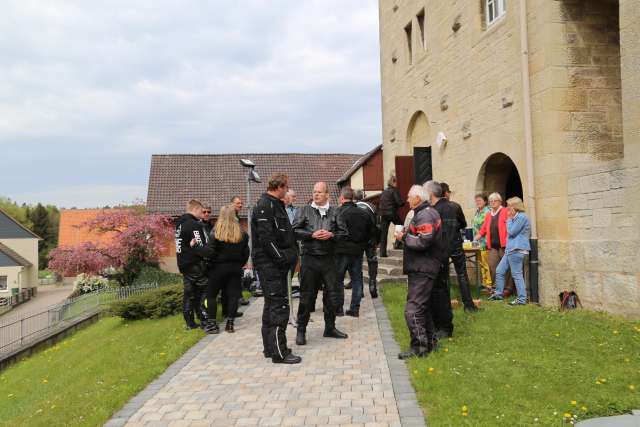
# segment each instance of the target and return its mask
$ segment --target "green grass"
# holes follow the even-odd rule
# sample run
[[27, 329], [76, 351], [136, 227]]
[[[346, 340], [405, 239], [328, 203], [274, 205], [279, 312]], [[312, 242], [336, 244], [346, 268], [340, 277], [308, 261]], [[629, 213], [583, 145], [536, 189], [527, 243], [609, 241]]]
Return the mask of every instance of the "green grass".
[[[503, 303], [484, 302], [482, 311], [474, 315], [466, 314], [460, 309], [454, 311], [454, 338], [440, 342], [440, 349], [426, 358], [410, 360], [407, 365], [421, 406], [425, 409], [429, 426], [491, 426], [498, 425], [517, 426], [530, 425], [551, 426], [570, 425], [564, 414], [577, 415], [578, 420], [625, 413], [640, 408], [640, 323], [584, 310], [565, 312], [530, 305], [523, 307], [510, 307]], [[385, 284], [382, 295], [397, 339], [403, 350], [409, 347], [409, 336], [404, 317], [406, 286]], [[463, 406], [468, 410], [463, 416]]]
[[108, 418], [161, 373], [204, 335], [200, 330], [184, 331], [182, 316], [177, 315], [160, 319], [129, 322], [113, 317], [107, 317], [69, 337], [56, 345], [10, 367], [0, 373], [0, 426], [91, 426], [102, 425]]

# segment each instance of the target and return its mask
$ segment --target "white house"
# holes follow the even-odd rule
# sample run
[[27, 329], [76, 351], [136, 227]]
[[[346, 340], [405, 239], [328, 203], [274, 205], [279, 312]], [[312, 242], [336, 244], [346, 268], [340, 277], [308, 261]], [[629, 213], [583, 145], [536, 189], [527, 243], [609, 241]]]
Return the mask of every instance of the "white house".
[[[40, 238], [11, 217], [5, 212], [0, 209], [0, 301], [6, 301], [6, 298], [38, 286], [38, 242]], [[32, 290], [29, 294], [33, 294]]]

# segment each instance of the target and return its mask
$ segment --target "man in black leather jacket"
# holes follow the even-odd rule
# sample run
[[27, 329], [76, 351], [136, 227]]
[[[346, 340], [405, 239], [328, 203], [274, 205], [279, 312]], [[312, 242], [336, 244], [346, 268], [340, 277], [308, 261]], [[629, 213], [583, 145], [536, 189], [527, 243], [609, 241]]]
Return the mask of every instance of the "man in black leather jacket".
[[352, 286], [352, 296], [350, 307], [344, 314], [354, 317], [359, 317], [360, 302], [363, 295], [363, 276], [362, 271], [363, 253], [369, 243], [371, 235], [375, 228], [375, 224], [367, 213], [353, 202], [354, 192], [351, 188], [346, 187], [341, 190], [340, 200], [341, 204], [336, 213], [339, 228], [346, 231], [346, 235], [337, 237], [336, 253], [338, 273], [338, 316], [343, 308], [344, 302], [344, 277], [348, 270]]
[[[464, 214], [460, 205], [450, 200], [447, 194], [451, 194], [448, 184], [444, 183], [440, 183], [442, 190], [443, 196], [434, 206], [441, 216], [443, 231], [443, 237], [447, 246], [447, 252], [453, 263], [456, 273], [458, 285], [459, 285], [461, 298], [466, 312], [477, 312], [478, 310], [473, 301], [470, 289], [470, 284], [466, 267], [466, 256], [464, 252], [461, 231], [465, 229], [467, 225]], [[440, 279], [448, 281], [449, 277], [448, 270], [448, 259], [446, 264], [447, 270]]]
[[264, 306], [262, 320], [262, 334], [265, 357], [271, 358], [274, 363], [296, 364], [301, 362], [301, 358], [292, 354], [291, 350], [287, 347], [286, 330], [289, 319], [289, 312], [287, 274], [290, 266], [296, 256], [295, 239], [282, 199], [288, 189], [288, 176], [281, 174], [276, 174], [269, 179], [267, 192], [262, 194], [252, 212], [251, 222], [252, 250], [253, 262], [260, 278], [260, 282], [264, 293]]
[[389, 179], [387, 188], [380, 194], [379, 213], [381, 222], [380, 233], [380, 257], [387, 257], [387, 245], [388, 231], [390, 223], [397, 225], [402, 223], [402, 221], [398, 214], [398, 209], [405, 205], [399, 191], [396, 187], [397, 182], [396, 178], [393, 174]]
[[194, 318], [194, 311], [203, 325], [206, 320], [200, 306], [201, 300], [207, 286], [207, 264], [206, 259], [213, 252], [206, 246], [207, 241], [206, 232], [201, 221], [203, 214], [203, 204], [197, 200], [190, 200], [187, 205], [187, 212], [176, 220], [175, 239], [178, 270], [183, 276], [184, 291], [183, 296], [183, 316], [185, 320], [187, 329], [193, 329], [198, 327]]
[[334, 249], [336, 238], [345, 233], [338, 228], [335, 209], [329, 205], [329, 194], [327, 184], [323, 182], [319, 182], [314, 185], [312, 203], [299, 209], [292, 224], [296, 237], [301, 243], [301, 267], [299, 276], [301, 285], [300, 302], [298, 309], [298, 326], [296, 340], [296, 345], [306, 345], [306, 330], [317, 294], [322, 285], [323, 291], [323, 307], [325, 326], [323, 337], [339, 338], [346, 339], [347, 335], [335, 328], [336, 313], [335, 304], [337, 288]]
[[365, 249], [365, 254], [367, 262], [369, 279], [369, 291], [372, 298], [378, 298], [377, 284], [378, 260], [376, 250], [377, 244], [380, 233], [379, 225], [375, 207], [370, 203], [364, 201], [364, 190], [359, 190], [355, 192], [355, 197], [356, 205], [365, 211], [375, 225], [373, 229], [367, 246]]

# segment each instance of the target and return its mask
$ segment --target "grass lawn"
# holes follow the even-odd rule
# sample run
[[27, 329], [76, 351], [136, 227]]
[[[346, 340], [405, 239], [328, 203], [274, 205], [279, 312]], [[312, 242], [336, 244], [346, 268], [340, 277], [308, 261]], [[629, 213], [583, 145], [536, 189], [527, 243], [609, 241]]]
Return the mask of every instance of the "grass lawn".
[[69, 337], [60, 343], [0, 372], [0, 426], [72, 426], [79, 425], [94, 426], [101, 425], [109, 419], [111, 415], [161, 373], [204, 335], [201, 330], [183, 331], [184, 322], [181, 315], [164, 318], [127, 322], [119, 318], [107, 317]]
[[[603, 314], [581, 310], [564, 313], [531, 305], [523, 307], [510, 307], [503, 303], [484, 302], [482, 311], [474, 315], [464, 313], [460, 308], [454, 311], [454, 338], [441, 342], [440, 350], [426, 358], [409, 360], [408, 366], [420, 405], [424, 408], [430, 426], [485, 426], [501, 425], [516, 426], [529, 425], [552, 426], [569, 425], [571, 417], [576, 416], [578, 421], [588, 418], [626, 413], [633, 409], [640, 409], [640, 322], [631, 322]], [[409, 337], [404, 318], [406, 285], [384, 285], [382, 296], [396, 336], [403, 350], [409, 347]]]

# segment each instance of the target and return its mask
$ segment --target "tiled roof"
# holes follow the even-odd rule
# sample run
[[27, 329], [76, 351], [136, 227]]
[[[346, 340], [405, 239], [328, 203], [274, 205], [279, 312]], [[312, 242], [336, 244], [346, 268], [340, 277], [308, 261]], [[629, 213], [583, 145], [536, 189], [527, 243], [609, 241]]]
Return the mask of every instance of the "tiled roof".
[[105, 209], [64, 209], [60, 211], [59, 232], [58, 247], [65, 247], [75, 246], [79, 244], [87, 242], [100, 243], [109, 243], [113, 237], [110, 233], [99, 234], [90, 232], [86, 227], [81, 227], [81, 225], [95, 218], [100, 213]]
[[17, 221], [7, 214], [7, 213], [0, 209], [0, 238], [35, 238], [40, 239], [40, 237], [22, 225]]
[[29, 267], [33, 265], [30, 262], [13, 250], [0, 242], [0, 267], [7, 267], [20, 266]]
[[337, 180], [337, 183], [340, 184], [346, 181], [362, 166], [372, 157], [379, 151], [382, 150], [382, 144], [380, 144], [360, 158]]
[[[256, 165], [256, 170], [262, 179], [262, 183], [251, 183], [251, 196], [253, 204], [265, 190], [269, 176], [280, 172], [289, 175], [289, 187], [297, 192], [298, 198], [297, 204], [301, 205], [311, 198], [313, 184], [318, 181], [326, 181], [329, 186], [332, 203], [336, 203], [338, 192], [336, 181], [362, 156], [357, 154], [232, 154], [210, 155], [176, 155], [152, 155], [147, 201], [148, 212], [175, 215], [182, 214], [189, 199], [195, 198], [212, 205], [213, 216], [217, 216], [220, 208], [229, 202], [234, 195], [238, 195], [244, 200], [246, 196], [246, 169], [238, 162], [242, 158], [251, 159]], [[246, 210], [242, 209], [241, 216], [246, 216]]]

